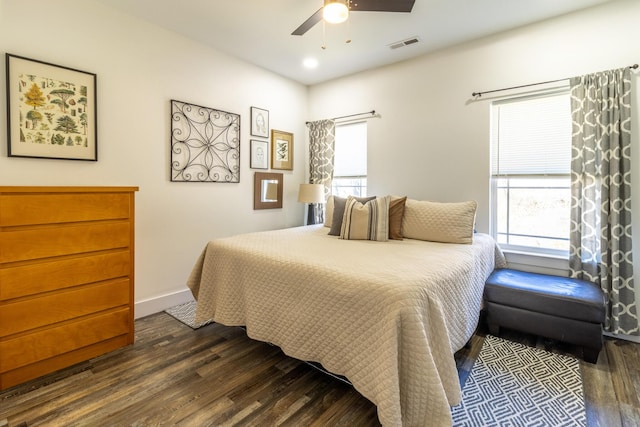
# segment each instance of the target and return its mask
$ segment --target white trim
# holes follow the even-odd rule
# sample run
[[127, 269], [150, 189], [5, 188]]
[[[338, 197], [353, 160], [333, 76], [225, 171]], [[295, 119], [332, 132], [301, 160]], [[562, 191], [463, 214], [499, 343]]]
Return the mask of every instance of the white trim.
[[[504, 252], [517, 253], [525, 255], [535, 256], [539, 256], [543, 258], [558, 259], [569, 260], [569, 251], [567, 250], [551, 249], [545, 248], [516, 245], [501, 243], [500, 246]], [[546, 236], [538, 236], [544, 238], [549, 238]]]
[[153, 314], [160, 312], [168, 308], [194, 300], [192, 293], [189, 289], [184, 289], [184, 290], [147, 299], [135, 302], [135, 319], [141, 318]]
[[620, 334], [615, 334], [608, 332], [603, 332], [603, 335], [609, 337], [616, 339], [629, 341], [637, 343], [640, 343], [640, 337], [638, 336], [632, 336]]
[[567, 277], [569, 273], [569, 260], [563, 257], [547, 256], [540, 254], [536, 254], [510, 251], [502, 249], [509, 267], [516, 270]]

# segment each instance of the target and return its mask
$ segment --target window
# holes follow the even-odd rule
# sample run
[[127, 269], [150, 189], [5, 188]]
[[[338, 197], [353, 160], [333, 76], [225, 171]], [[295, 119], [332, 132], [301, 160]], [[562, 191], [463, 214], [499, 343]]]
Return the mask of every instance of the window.
[[571, 199], [570, 186], [571, 124], [570, 100], [568, 90], [493, 102], [491, 114], [492, 127], [491, 138], [491, 196], [492, 200], [491, 221], [492, 233], [503, 249], [567, 256], [569, 251], [570, 203]]
[[351, 195], [362, 197], [367, 195], [367, 126], [366, 122], [349, 123], [335, 126], [334, 173], [332, 184], [332, 194], [337, 196], [344, 197]]

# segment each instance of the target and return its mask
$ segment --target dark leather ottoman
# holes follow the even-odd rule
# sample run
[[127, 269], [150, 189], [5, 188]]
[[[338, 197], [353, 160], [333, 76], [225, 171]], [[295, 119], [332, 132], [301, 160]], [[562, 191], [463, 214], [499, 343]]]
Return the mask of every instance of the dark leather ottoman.
[[583, 347], [583, 356], [586, 361], [595, 363], [603, 345], [602, 326], [605, 317], [604, 294], [598, 286], [589, 282], [570, 278], [525, 272], [509, 269], [501, 269], [493, 272], [486, 281], [484, 295], [490, 334], [498, 335], [500, 326], [577, 345]]

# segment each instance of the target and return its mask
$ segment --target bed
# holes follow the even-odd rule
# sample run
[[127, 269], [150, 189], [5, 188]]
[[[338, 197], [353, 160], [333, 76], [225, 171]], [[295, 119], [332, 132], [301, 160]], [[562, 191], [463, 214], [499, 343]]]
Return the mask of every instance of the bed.
[[471, 244], [455, 244], [409, 239], [380, 242], [365, 240], [347, 240], [328, 235], [326, 226], [316, 225], [271, 231], [251, 233], [209, 241], [190, 274], [188, 285], [197, 301], [197, 322], [211, 319], [225, 325], [245, 326], [249, 338], [276, 344], [288, 355], [301, 360], [317, 362], [329, 371], [347, 378], [360, 393], [376, 405], [380, 422], [385, 426], [443, 426], [452, 424], [451, 407], [461, 403], [461, 393], [454, 355], [472, 337], [478, 322], [485, 280], [498, 264], [505, 262], [494, 240], [486, 234], [474, 233]]

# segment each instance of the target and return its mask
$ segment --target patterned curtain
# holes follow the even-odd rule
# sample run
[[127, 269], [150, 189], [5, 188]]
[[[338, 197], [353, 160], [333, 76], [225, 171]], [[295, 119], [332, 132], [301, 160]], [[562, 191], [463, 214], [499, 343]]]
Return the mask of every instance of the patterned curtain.
[[[324, 184], [325, 200], [331, 195], [331, 183], [333, 178], [334, 162], [335, 128], [335, 122], [332, 120], [321, 120], [309, 123], [309, 129], [310, 141], [309, 145], [310, 159], [310, 178], [309, 183], [314, 184]], [[308, 217], [315, 219], [314, 223], [319, 223], [324, 222], [323, 204], [312, 204], [308, 207], [311, 211]]]
[[571, 188], [570, 275], [574, 277], [597, 283], [603, 290], [606, 296], [606, 314], [605, 330], [615, 334], [640, 335], [633, 278], [631, 222], [631, 79], [630, 69], [626, 68], [571, 78], [571, 103], [573, 127], [572, 145]]

